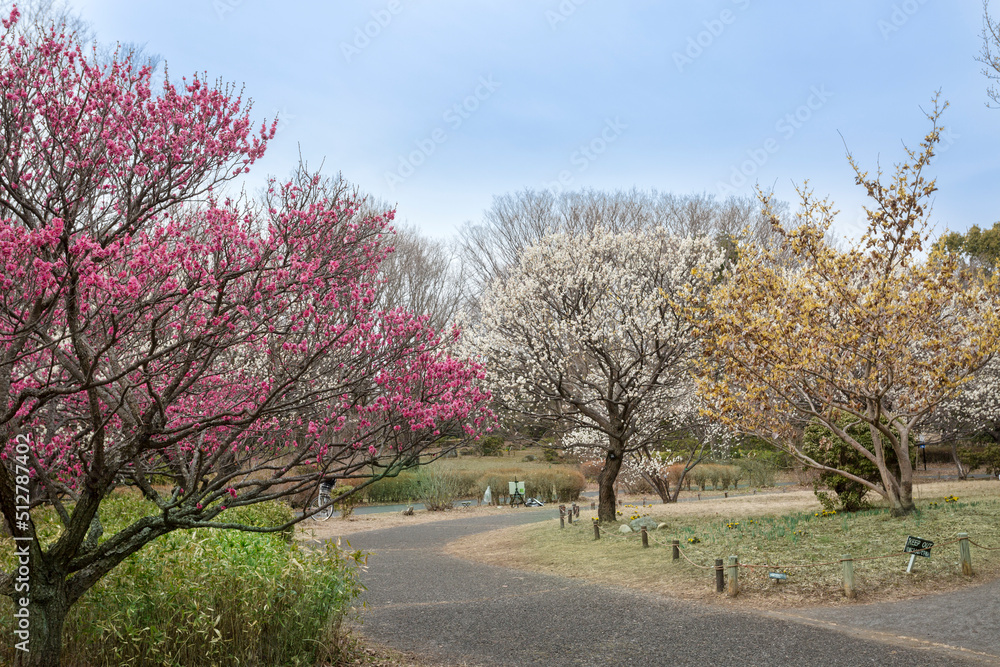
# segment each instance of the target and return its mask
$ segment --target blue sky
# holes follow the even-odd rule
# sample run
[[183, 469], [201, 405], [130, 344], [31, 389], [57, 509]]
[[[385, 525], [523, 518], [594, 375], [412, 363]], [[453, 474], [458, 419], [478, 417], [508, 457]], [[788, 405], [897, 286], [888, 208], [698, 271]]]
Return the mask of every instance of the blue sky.
[[817, 193], [830, 195], [842, 212], [836, 229], [842, 236], [859, 234], [863, 199], [845, 159], [845, 142], [866, 168], [889, 167], [903, 156], [903, 140], [915, 147], [930, 127], [923, 114], [937, 88], [952, 105], [945, 114], [944, 149], [932, 166], [939, 185], [933, 220], [939, 230], [987, 226], [1000, 219], [1000, 111], [985, 108], [987, 82], [974, 58], [980, 49], [981, 4], [973, 0], [845, 0], [814, 2], [599, 0], [396, 0], [268, 3], [258, 0], [79, 0], [72, 5], [92, 24], [100, 41], [137, 41], [165, 58], [172, 79], [196, 71], [244, 85], [261, 120], [279, 114], [279, 132], [249, 184], [289, 173], [300, 151], [311, 165], [342, 173], [367, 191], [398, 206], [398, 217], [432, 236], [449, 237], [465, 221], [479, 221], [494, 195], [525, 188], [655, 188], [662, 191], [751, 194], [754, 183], [774, 188], [780, 197], [795, 200], [794, 184], [808, 179]]

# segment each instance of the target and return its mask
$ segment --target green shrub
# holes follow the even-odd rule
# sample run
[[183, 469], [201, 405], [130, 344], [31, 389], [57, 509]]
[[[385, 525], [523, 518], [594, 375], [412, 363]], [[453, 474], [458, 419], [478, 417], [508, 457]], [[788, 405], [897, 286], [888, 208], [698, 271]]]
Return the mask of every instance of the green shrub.
[[[294, 518], [294, 514], [289, 506], [281, 502], [268, 502], [226, 509], [220, 516], [218, 520], [239, 523], [250, 526], [263, 527], [277, 526], [288, 523]], [[277, 534], [287, 542], [291, 542], [294, 534], [294, 525]]]
[[421, 469], [417, 476], [419, 491], [419, 498], [428, 511], [442, 511], [451, 508], [455, 500], [461, 496], [461, 490], [462, 482], [460, 476], [449, 472], [442, 471], [436, 468], [429, 467]]
[[555, 449], [549, 448], [543, 448], [543, 456], [545, 461], [551, 463], [556, 463], [560, 462], [558, 454]]
[[[882, 480], [876, 465], [850, 445], [821, 424], [813, 423], [806, 427], [803, 437], [803, 452], [821, 464], [848, 472], [861, 478], [876, 483]], [[818, 485], [823, 484], [837, 495], [841, 511], [852, 512], [868, 509], [871, 505], [864, 499], [868, 489], [860, 483], [849, 479], [835, 473], [821, 472], [815, 491], [818, 497], [823, 501]], [[855, 424], [850, 426], [847, 431], [849, 435], [868, 450], [873, 451], [872, 437], [868, 425]], [[899, 467], [894, 451], [888, 443], [883, 443], [887, 466], [898, 476]]]
[[368, 485], [359, 492], [367, 503], [374, 504], [390, 504], [407, 503], [419, 497], [420, 493], [418, 472], [400, 472], [397, 476], [382, 478]]
[[502, 456], [505, 446], [504, 439], [500, 436], [494, 435], [483, 437], [478, 441], [478, 446], [480, 453], [484, 456]]
[[992, 475], [1000, 475], [1000, 444], [996, 443], [991, 443], [985, 447], [982, 460], [985, 471]]
[[983, 445], [963, 447], [959, 451], [959, 458], [968, 468], [970, 472], [982, 468], [990, 475], [995, 475], [1000, 474], [1000, 444], [994, 443], [990, 443]]
[[[343, 640], [341, 625], [362, 589], [357, 566], [364, 563], [364, 554], [344, 552], [332, 545], [316, 550], [298, 548], [279, 534], [201, 529], [169, 533], [132, 555], [91, 589], [71, 610], [64, 631], [64, 656], [73, 656], [74, 663], [97, 667], [180, 665], [194, 667], [225, 664], [264, 665], [311, 665], [336, 659]], [[276, 502], [227, 510], [226, 516], [262, 525], [290, 516], [288, 508]], [[110, 504], [128, 514], [146, 514], [145, 502], [137, 498], [113, 497]], [[12, 608], [7, 597], [0, 604], [0, 632], [9, 637]], [[10, 665], [12, 644], [6, 641], [0, 648], [0, 663]], [[120, 529], [126, 522], [108, 512], [108, 528]]]

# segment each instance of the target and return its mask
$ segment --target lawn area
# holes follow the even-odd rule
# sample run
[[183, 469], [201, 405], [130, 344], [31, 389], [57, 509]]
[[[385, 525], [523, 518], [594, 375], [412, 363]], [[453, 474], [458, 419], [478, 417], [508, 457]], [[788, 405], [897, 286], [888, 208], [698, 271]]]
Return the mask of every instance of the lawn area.
[[[975, 577], [967, 578], [960, 573], [958, 544], [951, 543], [963, 531], [977, 544], [1000, 549], [1000, 482], [986, 481], [929, 483], [920, 487], [917, 513], [905, 518], [893, 518], [885, 508], [852, 514], [824, 515], [812, 492], [799, 491], [645, 507], [622, 507], [627, 515], [648, 515], [668, 526], [649, 533], [650, 548], [642, 549], [639, 534], [622, 535], [615, 524], [603, 526], [601, 539], [594, 542], [590, 510], [582, 512], [583, 521], [560, 530], [557, 520], [478, 535], [452, 543], [447, 549], [454, 555], [480, 561], [563, 575], [690, 599], [717, 600], [754, 606], [794, 606], [812, 603], [847, 603], [842, 593], [842, 567], [838, 560], [848, 553], [855, 559], [857, 600], [863, 602], [899, 599], [957, 588], [1000, 576], [1000, 550], [988, 551], [974, 544], [971, 548]], [[739, 569], [741, 594], [732, 602], [714, 592], [714, 559], [737, 555], [742, 564], [762, 566]], [[906, 574], [907, 555], [860, 561], [901, 551], [909, 534], [936, 542], [930, 558], [918, 558], [912, 574]], [[679, 539], [684, 556], [675, 562], [671, 557], [670, 541]], [[780, 584], [768, 578], [768, 572], [785, 572], [789, 578]], [[944, 502], [952, 494], [959, 500]]]

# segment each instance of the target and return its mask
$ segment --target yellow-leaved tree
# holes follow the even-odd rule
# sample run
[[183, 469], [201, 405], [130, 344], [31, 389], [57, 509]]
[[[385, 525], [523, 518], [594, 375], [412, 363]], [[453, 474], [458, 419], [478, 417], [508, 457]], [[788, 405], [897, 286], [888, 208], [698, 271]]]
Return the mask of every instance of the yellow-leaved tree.
[[[765, 438], [809, 466], [844, 475], [884, 497], [896, 515], [913, 510], [911, 451], [914, 430], [991, 358], [997, 348], [996, 277], [987, 282], [966, 279], [963, 266], [950, 255], [927, 260], [929, 199], [937, 186], [924, 174], [939, 139], [939, 120], [944, 107], [935, 96], [933, 111], [927, 115], [933, 126], [918, 150], [906, 149], [907, 157], [884, 184], [881, 170], [871, 177], [849, 152], [848, 159], [872, 203], [865, 208], [869, 226], [860, 240], [843, 252], [823, 241], [836, 213], [829, 201], [815, 198], [807, 186], [800, 189], [802, 206], [793, 229], [783, 231], [785, 254], [761, 246], [741, 245], [737, 262], [715, 288], [703, 310], [687, 312], [703, 331], [704, 352], [698, 372], [698, 386], [712, 414], [733, 428]], [[828, 467], [806, 454], [793, 436], [798, 427], [808, 422], [820, 422], [879, 468], [880, 482], [869, 481], [847, 471]], [[851, 425], [867, 427], [873, 439], [869, 450], [850, 435]], [[770, 196], [760, 194], [766, 210], [770, 210]]]

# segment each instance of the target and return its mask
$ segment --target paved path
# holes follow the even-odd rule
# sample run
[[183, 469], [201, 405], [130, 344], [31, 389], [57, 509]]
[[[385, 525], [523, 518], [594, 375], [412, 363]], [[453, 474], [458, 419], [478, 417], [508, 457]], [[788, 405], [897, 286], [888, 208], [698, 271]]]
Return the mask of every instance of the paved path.
[[1000, 664], [1000, 581], [994, 581], [970, 589], [928, 596], [919, 599], [902, 602], [861, 605], [851, 607], [819, 608], [795, 612], [801, 617], [844, 626], [861, 626], [875, 631], [911, 638], [917, 641], [944, 644], [991, 655], [995, 664]]
[[[1000, 664], [1000, 645], [996, 586], [950, 595], [944, 603], [932, 597], [906, 605], [879, 605], [789, 613], [746, 613], [553, 576], [467, 562], [441, 553], [441, 546], [464, 535], [552, 517], [547, 510], [499, 517], [475, 517], [353, 534], [349, 539], [352, 547], [373, 551], [365, 581], [369, 588], [362, 632], [383, 644], [448, 664], [532, 666], [695, 665], [814, 665], [823, 667], [871, 665], [887, 666]], [[968, 617], [968, 600], [992, 609], [981, 630], [973, 626], [936, 629], [933, 621], [915, 629], [912, 617], [940, 618], [939, 613]], [[973, 650], [961, 652], [960, 643]]]

